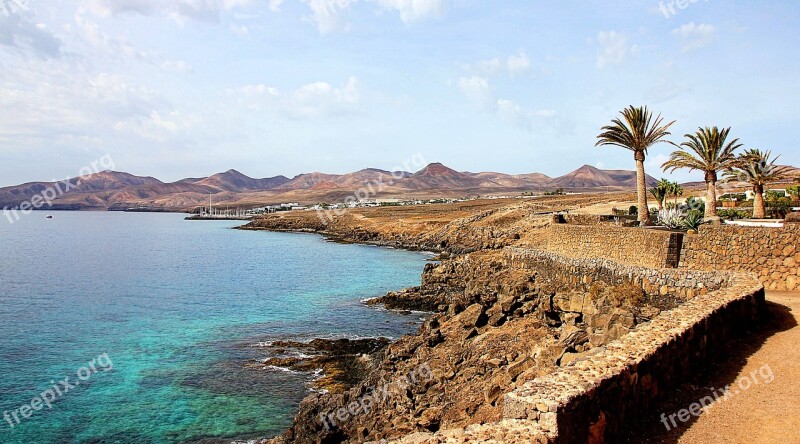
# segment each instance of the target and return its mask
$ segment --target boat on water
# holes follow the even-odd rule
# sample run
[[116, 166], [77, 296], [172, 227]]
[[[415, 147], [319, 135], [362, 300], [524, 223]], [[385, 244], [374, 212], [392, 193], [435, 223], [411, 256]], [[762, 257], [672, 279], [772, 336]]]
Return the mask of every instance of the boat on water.
[[47, 214], [46, 219], [53, 219], [53, 216], [52, 215], [48, 215]]

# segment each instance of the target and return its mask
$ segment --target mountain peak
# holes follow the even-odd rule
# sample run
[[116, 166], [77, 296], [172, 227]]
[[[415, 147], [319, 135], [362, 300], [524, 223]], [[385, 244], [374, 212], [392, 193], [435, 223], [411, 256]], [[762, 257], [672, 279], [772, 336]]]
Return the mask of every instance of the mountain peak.
[[462, 174], [446, 166], [441, 163], [435, 162], [437, 163], [431, 163], [421, 170], [414, 174], [416, 176], [456, 176]]
[[286, 183], [289, 179], [283, 176], [277, 176], [272, 178], [256, 179], [250, 177], [234, 169], [230, 169], [222, 173], [218, 173], [200, 180], [194, 183], [226, 191], [234, 192], [253, 191], [271, 189]]

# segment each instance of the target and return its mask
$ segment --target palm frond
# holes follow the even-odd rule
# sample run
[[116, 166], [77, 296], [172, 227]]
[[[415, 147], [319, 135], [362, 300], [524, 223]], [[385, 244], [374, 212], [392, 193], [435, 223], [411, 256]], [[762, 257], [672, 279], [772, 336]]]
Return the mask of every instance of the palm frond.
[[736, 151], [743, 146], [738, 139], [727, 141], [731, 128], [720, 129], [716, 127], [699, 128], [694, 134], [685, 134], [687, 140], [679, 145], [679, 150], [672, 153], [669, 160], [662, 165], [663, 170], [673, 172], [679, 169], [697, 170], [715, 176], [719, 172], [728, 170], [735, 166], [737, 162]]
[[638, 107], [630, 106], [620, 112], [622, 118], [614, 118], [611, 125], [602, 127], [595, 146], [604, 146], [608, 145], [621, 147], [636, 152], [646, 153], [648, 148], [655, 144], [668, 142], [664, 139], [670, 135], [669, 129], [675, 122], [664, 123], [664, 119], [659, 115], [654, 117], [652, 112], [646, 107]]
[[780, 156], [773, 156], [770, 150], [763, 151], [759, 149], [748, 149], [737, 158], [733, 166], [726, 174], [726, 181], [739, 181], [746, 182], [754, 186], [763, 186], [769, 183], [787, 179], [791, 176], [792, 167], [777, 165], [776, 163]]

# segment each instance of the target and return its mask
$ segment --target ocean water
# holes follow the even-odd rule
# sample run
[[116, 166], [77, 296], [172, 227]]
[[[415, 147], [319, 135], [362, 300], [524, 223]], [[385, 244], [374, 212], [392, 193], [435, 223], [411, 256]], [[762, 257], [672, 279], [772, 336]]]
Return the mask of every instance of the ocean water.
[[[289, 426], [299, 401], [308, 393], [309, 375], [246, 366], [265, 357], [264, 342], [285, 338], [399, 336], [412, 330], [419, 317], [364, 307], [359, 300], [419, 283], [426, 254], [366, 246], [334, 244], [316, 235], [231, 230], [237, 221], [184, 221], [182, 215], [170, 214], [83, 212], [55, 212], [49, 221], [42, 212], [35, 212], [12, 224], [0, 220], [0, 407], [0, 443], [130, 443], [219, 442], [277, 435]], [[34, 398], [47, 398], [50, 405], [34, 402]]]

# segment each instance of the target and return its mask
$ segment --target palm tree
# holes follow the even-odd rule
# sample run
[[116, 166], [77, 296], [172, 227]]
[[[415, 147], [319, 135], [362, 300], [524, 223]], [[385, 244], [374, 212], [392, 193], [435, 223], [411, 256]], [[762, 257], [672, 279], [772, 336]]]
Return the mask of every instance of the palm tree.
[[753, 215], [754, 219], [763, 219], [766, 215], [764, 199], [765, 186], [769, 183], [787, 179], [791, 173], [791, 168], [774, 164], [780, 156], [773, 157], [771, 151], [762, 151], [758, 149], [750, 149], [742, 153], [726, 176], [726, 180], [731, 181], [743, 181], [750, 184], [754, 193], [754, 211]]
[[667, 142], [665, 138], [671, 134], [668, 130], [674, 121], [664, 125], [660, 114], [654, 118], [652, 113], [645, 107], [638, 107], [630, 106], [620, 112], [622, 119], [612, 119], [612, 125], [604, 126], [595, 146], [603, 146], [608, 145], [621, 147], [633, 151], [637, 169], [637, 181], [638, 213], [640, 225], [646, 226], [651, 224], [647, 199], [647, 186], [644, 165], [648, 149], [655, 144]]
[[664, 209], [664, 203], [669, 193], [669, 189], [671, 182], [666, 179], [662, 179], [654, 187], [650, 189], [651, 196], [655, 198], [658, 203], [658, 210], [660, 211]]
[[737, 160], [735, 151], [742, 146], [737, 139], [726, 143], [731, 128], [720, 130], [716, 127], [707, 128], [699, 128], [695, 134], [686, 134], [687, 141], [683, 142], [680, 146], [676, 145], [680, 150], [672, 153], [670, 160], [663, 164], [664, 170], [673, 172], [678, 169], [698, 170], [705, 173], [705, 180], [707, 187], [707, 201], [705, 213], [706, 218], [717, 218], [717, 208], [716, 186], [719, 172], [729, 170]]
[[684, 191], [683, 187], [677, 182], [670, 182], [668, 189], [668, 195], [674, 196], [674, 203], [676, 208], [678, 205], [678, 198], [683, 195]]

